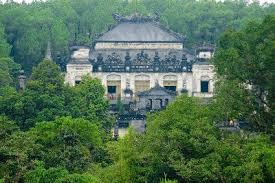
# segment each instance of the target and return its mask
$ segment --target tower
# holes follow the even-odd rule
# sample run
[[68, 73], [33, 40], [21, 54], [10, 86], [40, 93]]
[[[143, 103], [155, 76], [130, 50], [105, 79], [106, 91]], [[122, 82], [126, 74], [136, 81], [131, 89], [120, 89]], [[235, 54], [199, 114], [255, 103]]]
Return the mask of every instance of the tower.
[[19, 77], [18, 75], [19, 86], [19, 90], [24, 90], [26, 86], [26, 76], [24, 74], [24, 70], [21, 70], [20, 73]]

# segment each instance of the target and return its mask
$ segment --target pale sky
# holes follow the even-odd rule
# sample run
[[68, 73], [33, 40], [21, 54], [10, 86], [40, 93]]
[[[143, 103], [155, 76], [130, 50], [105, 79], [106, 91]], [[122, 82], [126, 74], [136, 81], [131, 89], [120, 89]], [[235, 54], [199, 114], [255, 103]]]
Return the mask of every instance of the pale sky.
[[[275, 3], [275, 0], [259, 0], [261, 4], [265, 3], [266, 1], [267, 3]], [[17, 2], [22, 2], [23, 0], [13, 0]], [[25, 0], [25, 2], [32, 2], [33, 0]], [[2, 2], [5, 2], [5, 0], [2, 0]], [[1, 1], [1, 0], [0, 0]]]

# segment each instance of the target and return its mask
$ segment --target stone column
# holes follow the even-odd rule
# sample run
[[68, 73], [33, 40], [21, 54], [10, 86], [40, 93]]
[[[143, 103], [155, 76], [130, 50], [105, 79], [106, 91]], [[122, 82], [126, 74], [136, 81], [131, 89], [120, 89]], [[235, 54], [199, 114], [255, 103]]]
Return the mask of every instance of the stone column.
[[108, 91], [107, 86], [107, 75], [106, 74], [102, 74], [101, 78], [102, 80], [102, 85], [104, 86], [105, 90], [105, 94], [107, 97], [108, 92], [107, 89]]
[[129, 76], [128, 72], [127, 74], [123, 73], [121, 75], [121, 98], [124, 98], [124, 91], [126, 88], [126, 80]]
[[177, 79], [177, 91], [180, 95], [180, 93], [183, 87], [183, 82], [185, 78], [184, 73], [180, 73], [182, 74], [178, 74]]
[[196, 81], [194, 79], [194, 75], [193, 77], [192, 73], [186, 73], [186, 88], [188, 91], [188, 95], [191, 96], [192, 96], [192, 92], [194, 91], [194, 87], [195, 83], [192, 82]]
[[150, 87], [148, 88], [153, 88], [154, 87], [156, 82], [156, 78], [155, 74], [149, 74], [150, 78]]
[[135, 95], [135, 74], [131, 74], [128, 78], [129, 78], [130, 86], [130, 88], [133, 92], [133, 98]]

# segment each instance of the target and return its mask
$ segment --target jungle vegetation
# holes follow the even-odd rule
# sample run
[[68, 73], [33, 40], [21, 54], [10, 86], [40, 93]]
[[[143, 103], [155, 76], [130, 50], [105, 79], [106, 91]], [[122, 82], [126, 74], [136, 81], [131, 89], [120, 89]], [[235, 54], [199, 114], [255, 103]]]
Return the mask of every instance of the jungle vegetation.
[[[108, 183], [155, 182], [169, 183], [186, 182], [275, 182], [274, 114], [275, 94], [275, 9], [274, 5], [261, 6], [256, 2], [248, 4], [244, 1], [232, 1], [218, 2], [207, 0], [149, 0], [133, 1], [111, 0], [53, 0], [45, 2], [36, 2], [29, 4], [18, 4], [11, 1], [0, 5], [0, 182], [39, 183], [76, 183], [104, 182]], [[108, 102], [104, 96], [104, 89], [99, 80], [85, 76], [80, 84], [74, 87], [64, 84], [64, 74], [62, 70], [68, 56], [70, 45], [90, 44], [97, 34], [107, 29], [108, 25], [114, 23], [111, 14], [116, 11], [127, 16], [136, 11], [145, 15], [160, 13], [162, 23], [170, 28], [187, 36], [186, 46], [190, 48], [205, 41], [215, 43], [217, 47], [212, 62], [215, 66], [217, 77], [215, 96], [211, 103], [204, 105], [199, 99], [183, 95], [161, 112], [148, 115], [146, 132], [141, 135], [130, 129], [127, 136], [118, 140], [113, 140], [111, 132], [114, 120], [108, 113]], [[251, 129], [247, 131], [230, 132], [220, 130], [216, 124], [231, 119], [239, 119], [249, 122]], [[22, 68], [26, 71], [28, 78], [25, 90], [19, 90], [17, 78]], [[44, 59], [46, 47], [49, 40], [52, 44], [53, 60]]]

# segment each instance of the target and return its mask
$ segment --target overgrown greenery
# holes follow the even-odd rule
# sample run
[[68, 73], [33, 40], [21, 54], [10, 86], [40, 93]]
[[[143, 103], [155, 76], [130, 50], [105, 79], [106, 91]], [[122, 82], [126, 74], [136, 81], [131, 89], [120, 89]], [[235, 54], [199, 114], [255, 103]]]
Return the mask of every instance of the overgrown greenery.
[[[275, 182], [275, 147], [271, 137], [274, 132], [274, 67], [275, 49], [274, 44], [275, 16], [268, 16], [259, 24], [264, 15], [274, 11], [274, 6], [260, 7], [257, 3], [247, 4], [243, 1], [219, 3], [211, 1], [164, 0], [130, 1], [115, 0], [89, 1], [52, 0], [45, 3], [37, 2], [28, 5], [24, 4], [8, 3], [0, 6], [0, 84], [0, 182], [55, 183], [126, 182], [160, 182], [164, 183], [189, 182]], [[82, 82], [74, 87], [64, 84], [64, 77], [59, 66], [51, 60], [42, 59], [48, 39], [53, 43], [54, 57], [56, 61], [63, 61], [59, 57], [67, 54], [68, 44], [89, 44], [96, 34], [106, 29], [106, 25], [113, 22], [110, 12], [119, 12], [130, 15], [135, 10], [145, 15], [156, 11], [161, 13], [161, 22], [179, 32], [186, 33], [190, 38], [187, 45], [191, 46], [204, 40], [215, 41], [224, 29], [244, 27], [238, 31], [231, 30], [224, 33], [218, 42], [214, 60], [217, 76], [215, 97], [211, 104], [205, 105], [198, 99], [183, 95], [161, 112], [151, 114], [147, 119], [146, 133], [137, 134], [131, 129], [126, 137], [117, 141], [111, 139], [112, 120], [107, 112], [108, 103], [104, 97], [104, 89], [99, 80], [86, 76], [82, 78]], [[252, 126], [252, 131], [239, 131], [235, 132], [221, 131], [215, 124], [231, 119], [247, 120]], [[21, 66], [29, 72], [26, 89], [18, 91], [17, 78]], [[253, 23], [243, 26], [248, 19], [256, 19]]]
[[[112, 17], [112, 13], [118, 12], [124, 15], [129, 15], [135, 12], [145, 15], [159, 14], [161, 24], [187, 36], [186, 42], [186, 46], [190, 48], [205, 41], [214, 43], [225, 29], [238, 29], [244, 27], [249, 20], [260, 21], [266, 15], [275, 11], [275, 5], [261, 6], [256, 2], [249, 4], [244, 0], [237, 0], [235, 1], [227, 0], [223, 3], [210, 0], [131, 0], [133, 1], [123, 0], [50, 0], [45, 2], [34, 2], [30, 4], [19, 4], [12, 2], [4, 4], [0, 4], [0, 54], [9, 55], [14, 58], [16, 62], [21, 64], [26, 72], [30, 75], [32, 67], [38, 64], [44, 56], [48, 40], [52, 42], [53, 58], [64, 70], [68, 55], [68, 47], [72, 45], [90, 45], [97, 35], [107, 30], [110, 25], [115, 23]], [[5, 40], [10, 44], [8, 46]]]
[[241, 118], [247, 120], [257, 129], [271, 133], [275, 132], [274, 122], [275, 116], [274, 110], [275, 106], [275, 64], [274, 60], [275, 56], [275, 44], [274, 46], [275, 37], [274, 33], [275, 27], [275, 15], [271, 16], [267, 16], [262, 23], [251, 22], [246, 28], [240, 31], [227, 31], [220, 39], [215, 56], [214, 62], [219, 81], [216, 100], [219, 102], [220, 114], [224, 114], [224, 117], [231, 118]]

